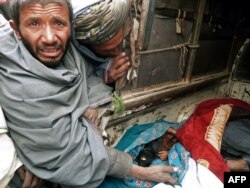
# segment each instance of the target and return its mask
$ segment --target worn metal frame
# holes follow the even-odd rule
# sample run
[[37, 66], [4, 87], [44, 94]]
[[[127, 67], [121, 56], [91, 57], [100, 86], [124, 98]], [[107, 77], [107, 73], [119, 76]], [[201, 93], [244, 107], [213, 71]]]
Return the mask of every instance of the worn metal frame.
[[[196, 16], [194, 20], [194, 30], [190, 45], [189, 46], [189, 53], [186, 68], [184, 75], [183, 80], [173, 83], [165, 83], [161, 84], [153, 85], [149, 87], [132, 89], [125, 91], [121, 91], [121, 95], [124, 101], [125, 109], [132, 109], [138, 107], [142, 105], [152, 105], [160, 101], [163, 101], [167, 98], [171, 97], [176, 96], [184, 92], [187, 92], [201, 86], [206, 85], [210, 83], [215, 82], [229, 76], [228, 70], [223, 71], [219, 73], [212, 74], [200, 76], [196, 78], [192, 77], [192, 72], [196, 55], [197, 49], [199, 46], [199, 39], [203, 18], [206, 2], [206, 0], [198, 0], [196, 10]], [[141, 15], [140, 26], [138, 36], [137, 47], [138, 53], [148, 47], [149, 38], [152, 25], [152, 20], [147, 20], [153, 16], [154, 0], [142, 0], [142, 10]]]

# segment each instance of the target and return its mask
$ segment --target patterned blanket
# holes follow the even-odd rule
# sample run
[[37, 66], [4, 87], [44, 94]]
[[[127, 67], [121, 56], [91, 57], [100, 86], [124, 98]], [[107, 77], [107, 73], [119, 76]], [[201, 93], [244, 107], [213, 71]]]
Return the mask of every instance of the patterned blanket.
[[200, 164], [204, 165], [211, 171], [223, 182], [224, 180], [224, 172], [229, 171], [229, 170], [221, 154], [220, 153], [222, 137], [223, 135], [225, 126], [228, 120], [233, 109], [237, 108], [246, 110], [250, 111], [250, 104], [249, 104], [237, 99], [227, 98], [222, 98], [220, 99], [212, 99], [204, 101], [197, 106], [194, 112], [188, 120], [184, 123], [182, 127], [177, 130], [176, 136], [183, 145], [191, 154], [192, 158]]
[[[124, 135], [116, 146], [117, 149], [124, 151], [128, 153], [132, 156], [134, 163], [137, 163], [135, 159], [146, 144], [164, 135], [169, 127], [177, 129], [182, 125], [178, 123], [173, 123], [165, 121], [158, 121], [152, 123], [136, 125], [126, 131]], [[168, 153], [168, 160], [162, 161], [158, 158], [154, 159], [151, 165], [166, 165], [177, 166], [180, 170], [171, 174], [177, 179], [179, 184], [183, 178], [188, 168], [188, 159], [190, 156], [189, 152], [179, 143], [175, 143]], [[110, 184], [112, 187], [123, 188], [121, 187], [142, 188], [150, 188], [156, 185], [158, 183], [150, 181], [146, 181], [135, 178], [126, 177], [126, 178], [120, 181], [120, 180], [112, 178], [107, 178], [106, 181], [99, 187], [109, 187]]]

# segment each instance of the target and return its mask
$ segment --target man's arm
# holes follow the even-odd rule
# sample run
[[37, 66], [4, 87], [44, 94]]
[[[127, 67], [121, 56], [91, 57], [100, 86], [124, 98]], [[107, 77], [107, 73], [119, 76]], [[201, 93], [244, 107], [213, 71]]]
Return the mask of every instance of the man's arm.
[[107, 152], [109, 157], [110, 165], [110, 167], [107, 175], [119, 178], [123, 178], [127, 176], [141, 178], [139, 179], [160, 182], [167, 182], [172, 184], [176, 184], [176, 179], [172, 178], [172, 177], [169, 172], [175, 172], [178, 170], [176, 167], [168, 166], [162, 166], [158, 165], [146, 167], [142, 167], [135, 164], [133, 164], [132, 159], [130, 155], [124, 152], [122, 152], [110, 147], [106, 147]]

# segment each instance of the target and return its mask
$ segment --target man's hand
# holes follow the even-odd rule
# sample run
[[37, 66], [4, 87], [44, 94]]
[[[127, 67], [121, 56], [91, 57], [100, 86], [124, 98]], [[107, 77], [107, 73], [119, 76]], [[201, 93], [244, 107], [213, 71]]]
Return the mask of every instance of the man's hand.
[[84, 112], [84, 116], [86, 117], [97, 127], [99, 123], [98, 120], [98, 110], [94, 108], [89, 108]]
[[43, 181], [43, 180], [39, 178], [34, 175], [28, 170], [23, 166], [22, 166], [20, 167], [19, 167], [17, 171], [18, 171], [20, 177], [23, 182], [22, 188], [34, 188], [41, 184]]
[[115, 81], [124, 75], [128, 69], [130, 65], [130, 62], [128, 57], [125, 52], [122, 52], [114, 58], [113, 59], [112, 63], [108, 72], [106, 83], [107, 84], [111, 83]]
[[178, 171], [178, 168], [170, 166], [165, 166], [157, 165], [153, 166], [145, 167], [138, 166], [134, 164], [130, 173], [130, 176], [139, 178], [143, 180], [147, 180], [151, 181], [160, 182], [166, 183], [175, 184], [177, 180], [172, 177], [170, 173]]

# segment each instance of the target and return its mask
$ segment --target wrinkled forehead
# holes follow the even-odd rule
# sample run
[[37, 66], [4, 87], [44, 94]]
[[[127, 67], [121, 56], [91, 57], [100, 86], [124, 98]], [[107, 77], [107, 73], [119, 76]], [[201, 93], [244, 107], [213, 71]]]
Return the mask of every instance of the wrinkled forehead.
[[[35, 14], [40, 11], [58, 11], [56, 12], [60, 13], [61, 10], [66, 11], [68, 14], [68, 9], [66, 4], [64, 3], [52, 2], [44, 4], [43, 4], [36, 2], [31, 2], [33, 3], [29, 3], [24, 5], [20, 8], [20, 16], [22, 16], [23, 12], [26, 11], [26, 12], [29, 11], [31, 13]], [[47, 12], [43, 12], [45, 13]]]
[[60, 6], [64, 6], [68, 7], [67, 1], [65, 0], [24, 0], [22, 4], [21, 2], [19, 5], [19, 11], [23, 11], [21, 10], [24, 9], [28, 7], [33, 7], [34, 5], [39, 6], [42, 8], [44, 8], [51, 4], [57, 5]]
[[10, 0], [10, 4], [13, 4], [11, 5], [12, 7], [14, 3], [15, 4], [17, 8], [21, 9], [23, 7], [29, 5], [35, 4], [39, 4], [43, 6], [51, 3], [66, 4], [67, 6], [70, 2], [71, 5], [71, 2], [67, 0], [15, 0], [17, 1], [13, 0]]
[[71, 21], [70, 20], [69, 15], [69, 11], [66, 4], [56, 3], [58, 2], [54, 2], [52, 3], [42, 4], [38, 3], [26, 4], [25, 7], [24, 5], [20, 11], [20, 16], [19, 20], [20, 23], [24, 23], [25, 20], [36, 20], [36, 21], [40, 20], [49, 21], [51, 18], [56, 19], [63, 20], [67, 22]]
[[23, 9], [23, 8], [28, 7], [26, 6], [33, 7], [31, 6], [35, 4], [39, 4], [42, 6], [49, 5], [47, 4], [55, 3], [66, 6], [69, 12], [69, 17], [71, 22], [73, 18], [73, 12], [71, 2], [70, 0], [9, 0], [8, 2], [10, 14], [11, 19], [13, 19], [17, 25], [19, 24], [21, 13]]

